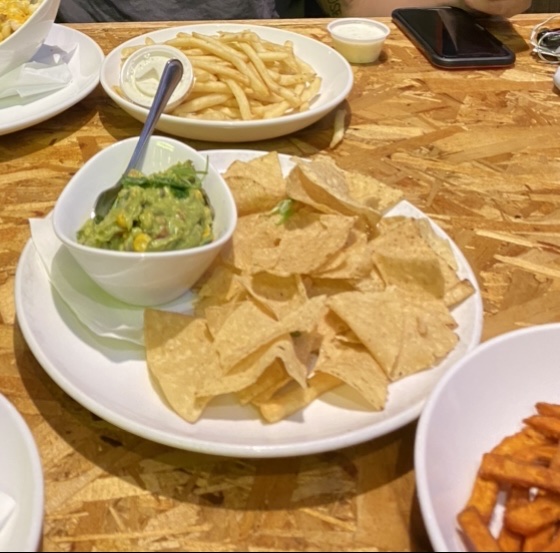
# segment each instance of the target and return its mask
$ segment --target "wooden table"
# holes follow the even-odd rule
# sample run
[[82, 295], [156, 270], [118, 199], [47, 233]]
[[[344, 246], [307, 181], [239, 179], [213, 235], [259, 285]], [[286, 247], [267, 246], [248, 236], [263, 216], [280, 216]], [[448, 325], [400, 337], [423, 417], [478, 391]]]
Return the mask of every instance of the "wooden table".
[[[114, 105], [99, 87], [82, 102], [42, 124], [0, 138], [0, 390], [18, 408], [30, 426], [42, 456], [46, 489], [43, 549], [48, 551], [93, 550], [323, 551], [426, 550], [430, 548], [416, 499], [413, 466], [414, 424], [369, 443], [323, 454], [276, 460], [249, 460], [215, 457], [170, 448], [137, 437], [99, 419], [64, 393], [44, 372], [27, 347], [16, 321], [13, 290], [17, 260], [30, 235], [27, 219], [48, 214], [67, 180], [88, 158], [110, 143], [138, 134], [141, 125]], [[236, 146], [308, 156], [324, 150], [342, 167], [362, 170], [405, 191], [406, 197], [438, 222], [462, 248], [479, 278], [485, 309], [484, 339], [524, 326], [560, 320], [560, 97], [551, 80], [556, 67], [534, 59], [527, 42], [531, 28], [547, 16], [535, 13], [492, 25], [495, 32], [518, 53], [514, 69], [454, 72], [434, 70], [394, 26], [378, 65], [354, 66], [355, 84], [346, 105], [349, 113], [344, 141], [331, 150], [333, 115], [291, 137]], [[95, 39], [106, 53], [128, 38], [165, 26], [161, 23], [74, 26]], [[268, 23], [326, 41], [325, 20], [282, 20]], [[190, 142], [199, 149], [229, 145]]]

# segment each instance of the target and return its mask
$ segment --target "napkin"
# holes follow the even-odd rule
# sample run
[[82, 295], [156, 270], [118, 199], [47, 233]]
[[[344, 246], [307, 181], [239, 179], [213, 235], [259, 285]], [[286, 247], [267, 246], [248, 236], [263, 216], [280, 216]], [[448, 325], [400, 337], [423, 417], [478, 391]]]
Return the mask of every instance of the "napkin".
[[0, 82], [0, 99], [7, 99], [24, 100], [34, 96], [48, 94], [65, 87], [72, 81], [72, 74], [69, 65], [78, 45], [71, 45], [63, 49], [59, 47], [44, 44], [30, 61], [21, 65], [2, 75]]
[[[144, 307], [130, 305], [114, 298], [98, 286], [81, 268], [61, 241], [57, 238], [52, 225], [52, 216], [41, 219], [30, 219], [32, 241], [41, 260], [48, 279], [55, 290], [82, 323], [97, 335], [126, 341], [143, 346], [143, 327]], [[174, 301], [157, 307], [164, 310], [179, 312], [192, 312], [192, 301], [195, 295], [189, 292]]]
[[10, 496], [4, 492], [0, 491], [0, 532], [8, 521], [11, 515], [14, 510], [16, 503], [14, 499]]

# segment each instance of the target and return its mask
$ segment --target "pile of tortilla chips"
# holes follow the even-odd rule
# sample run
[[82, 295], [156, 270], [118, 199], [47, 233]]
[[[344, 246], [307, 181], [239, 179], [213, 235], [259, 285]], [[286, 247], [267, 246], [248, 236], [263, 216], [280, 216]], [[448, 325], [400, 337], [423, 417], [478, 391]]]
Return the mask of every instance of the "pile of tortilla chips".
[[168, 403], [184, 420], [196, 422], [212, 399], [224, 394], [235, 394], [241, 404], [252, 404], [266, 422], [276, 422], [298, 411], [325, 392], [345, 384], [370, 405], [372, 410], [383, 410], [388, 397], [390, 383], [434, 365], [451, 351], [458, 341], [456, 323], [449, 310], [473, 293], [472, 283], [457, 277], [457, 266], [448, 242], [435, 235], [427, 219], [380, 216], [402, 198], [400, 193], [363, 174], [340, 170], [329, 159], [297, 160], [289, 175], [284, 178], [277, 153], [270, 153], [248, 162], [235, 161], [224, 175], [236, 199], [240, 219], [231, 244], [198, 285], [195, 313], [191, 316], [150, 309], [145, 312], [145, 340], [148, 367], [155, 386]]

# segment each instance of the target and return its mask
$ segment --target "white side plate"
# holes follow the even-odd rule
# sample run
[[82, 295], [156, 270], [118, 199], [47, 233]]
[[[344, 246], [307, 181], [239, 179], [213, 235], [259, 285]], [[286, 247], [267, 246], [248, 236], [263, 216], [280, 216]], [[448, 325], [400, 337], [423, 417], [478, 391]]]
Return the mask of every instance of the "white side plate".
[[72, 28], [54, 24], [41, 50], [47, 48], [69, 52], [74, 45], [77, 49], [73, 54], [68, 65], [72, 75], [72, 81], [65, 87], [55, 92], [38, 97], [33, 97], [25, 101], [15, 101], [11, 99], [0, 100], [0, 135], [11, 133], [34, 125], [44, 121], [64, 111], [86, 97], [99, 83], [100, 70], [104, 55], [98, 44], [86, 35]]
[[[242, 407], [232, 398], [219, 399], [211, 404], [196, 424], [189, 424], [164, 405], [150, 383], [143, 348], [112, 339], [102, 339], [85, 328], [53, 290], [32, 242], [25, 247], [17, 268], [15, 295], [18, 321], [31, 350], [49, 375], [72, 397], [97, 415], [118, 426], [148, 439], [175, 447], [214, 454], [244, 457], [279, 457], [313, 453], [346, 447], [386, 434], [410, 422], [418, 416], [427, 397], [435, 384], [450, 366], [479, 343], [482, 327], [482, 302], [473, 272], [459, 249], [450, 240], [460, 268], [460, 276], [469, 278], [476, 288], [476, 293], [454, 310], [460, 340], [457, 346], [438, 366], [390, 384], [388, 404], [382, 412], [365, 411], [336, 391], [325, 395], [302, 411], [283, 421], [270, 425], [264, 424], [252, 407]], [[265, 152], [241, 150], [215, 150], [207, 153], [211, 162], [223, 172], [235, 158], [246, 160]], [[415, 217], [425, 217], [420, 211], [407, 202], [402, 202], [390, 212]], [[288, 156], [280, 156], [286, 170], [291, 164]], [[437, 233], [446, 236], [438, 226]]]

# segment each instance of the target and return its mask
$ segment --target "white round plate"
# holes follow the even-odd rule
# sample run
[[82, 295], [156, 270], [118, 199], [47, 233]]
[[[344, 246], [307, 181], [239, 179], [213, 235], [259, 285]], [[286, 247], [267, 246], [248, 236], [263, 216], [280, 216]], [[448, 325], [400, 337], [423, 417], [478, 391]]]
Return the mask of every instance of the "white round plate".
[[35, 57], [42, 55], [45, 49], [50, 49], [53, 53], [64, 52], [72, 55], [67, 63], [72, 75], [72, 80], [67, 86], [52, 93], [24, 101], [11, 98], [0, 99], [0, 136], [32, 126], [48, 119], [64, 111], [86, 97], [98, 84], [101, 65], [104, 58], [104, 54], [98, 44], [86, 35], [70, 27], [54, 24], [43, 45]]
[[4, 396], [0, 394], [0, 441], [1, 445], [0, 462], [0, 490], [15, 500], [14, 510], [0, 530], [0, 551], [36, 551], [39, 546], [41, 538], [44, 506], [44, 486], [41, 460], [33, 437], [25, 421], [16, 409]]
[[216, 35], [219, 31], [234, 32], [250, 30], [256, 33], [263, 39], [276, 43], [293, 42], [295, 54], [313, 67], [322, 80], [319, 96], [313, 101], [309, 110], [265, 120], [245, 121], [211, 121], [163, 114], [155, 127], [160, 131], [181, 137], [198, 140], [233, 143], [262, 140], [286, 135], [304, 128], [314, 123], [331, 111], [347, 97], [353, 85], [353, 73], [350, 65], [340, 54], [327, 45], [300, 34], [272, 27], [231, 23], [231, 24], [204, 23], [186, 26], [168, 28], [152, 32], [130, 39], [109, 53], [102, 65], [100, 81], [105, 91], [119, 106], [133, 117], [142, 122], [146, 119], [148, 110], [124, 98], [116, 92], [115, 87], [119, 85], [119, 79], [121, 67], [121, 52], [124, 47], [144, 45], [147, 37], [158, 43], [174, 38], [179, 32], [189, 33], [196, 32], [208, 35]]
[[[364, 410], [338, 392], [326, 394], [302, 411], [285, 420], [271, 425], [263, 423], [252, 407], [242, 407], [232, 398], [217, 399], [205, 411], [202, 418], [194, 424], [187, 423], [165, 405], [154, 390], [150, 382], [143, 349], [130, 343], [96, 336], [78, 321], [68, 307], [52, 289], [34, 245], [30, 240], [23, 252], [16, 271], [15, 296], [18, 321], [27, 343], [39, 362], [58, 385], [77, 401], [102, 418], [133, 433], [154, 441], [184, 449], [222, 455], [245, 457], [279, 457], [313, 453], [342, 448], [384, 435], [408, 423], [417, 417], [431, 389], [449, 367], [479, 343], [482, 326], [482, 304], [479, 290], [454, 310], [460, 340], [456, 348], [438, 366], [406, 378], [389, 386], [389, 401], [382, 413]], [[204, 152], [219, 170], [223, 171], [236, 159], [247, 160], [265, 153], [246, 150], [216, 150]], [[460, 268], [460, 275], [470, 279], [476, 287], [476, 278], [460, 250], [451, 242]], [[419, 217], [425, 216], [408, 202], [402, 202], [388, 213]], [[282, 155], [281, 161], [286, 172], [292, 165], [289, 157]], [[441, 236], [447, 236], [437, 227]]]

